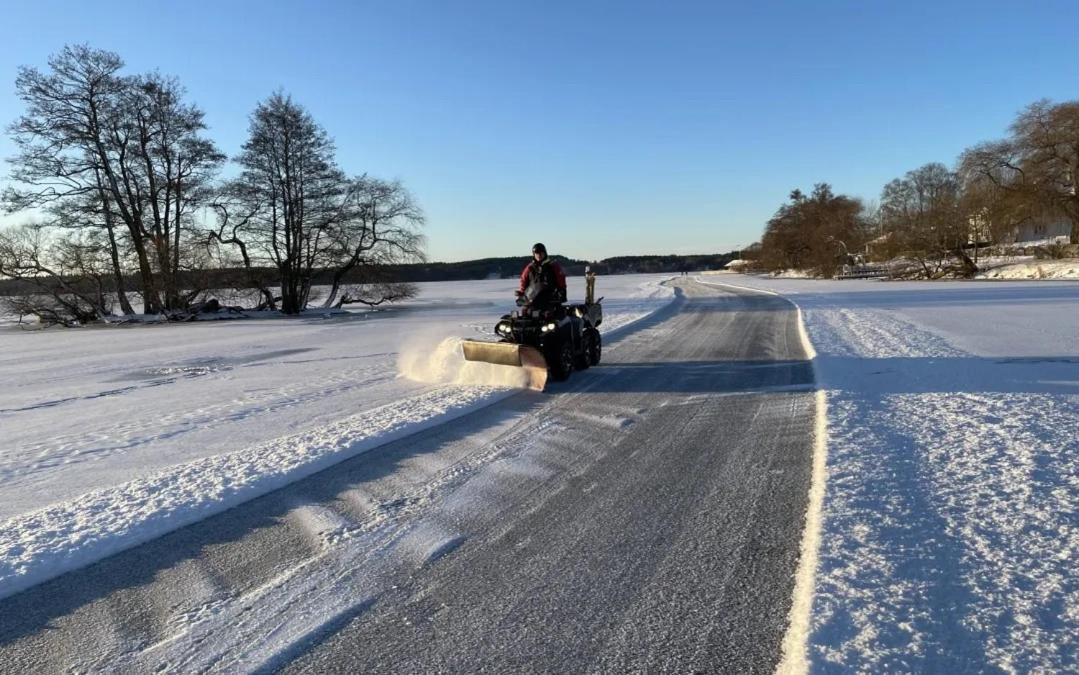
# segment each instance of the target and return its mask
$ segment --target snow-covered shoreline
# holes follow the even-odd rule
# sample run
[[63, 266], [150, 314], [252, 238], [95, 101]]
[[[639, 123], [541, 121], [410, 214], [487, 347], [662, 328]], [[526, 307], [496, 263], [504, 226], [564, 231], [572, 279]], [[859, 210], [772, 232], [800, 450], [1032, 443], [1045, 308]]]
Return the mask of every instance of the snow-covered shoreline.
[[828, 474], [808, 652], [811, 671], [952, 672], [993, 669], [1008, 672], [1059, 672], [1073, 667], [1079, 631], [1079, 591], [1073, 569], [1079, 541], [1074, 512], [1079, 501], [1079, 361], [1079, 286], [1068, 283], [972, 283], [785, 280], [726, 274], [705, 279], [786, 295], [801, 308], [817, 355], [815, 369], [828, 401]]
[[[413, 382], [397, 375], [399, 353], [410, 348], [432, 346], [435, 334], [486, 334], [498, 313], [506, 282], [429, 285], [427, 305], [422, 299], [384, 317], [289, 320], [287, 331], [277, 336], [231, 322], [195, 326], [162, 326], [138, 331], [145, 341], [176, 334], [211, 336], [207, 347], [229, 355], [141, 370], [139, 377], [108, 386], [123, 358], [123, 346], [106, 346], [110, 331], [52, 333], [49, 338], [72, 350], [66, 369], [31, 362], [30, 333], [15, 332], [5, 335], [8, 357], [0, 361], [10, 380], [26, 379], [30, 392], [0, 394], [0, 424], [4, 425], [0, 472], [8, 517], [0, 525], [0, 598], [215, 514], [379, 446], [471, 412], [515, 393], [506, 387]], [[603, 278], [605, 321], [600, 330], [610, 341], [674, 299], [673, 289], [661, 285], [667, 275]], [[156, 419], [141, 419], [146, 411], [101, 406], [131, 396], [149, 399], [170, 388], [192, 398], [177, 402], [165, 392]], [[290, 348], [248, 355], [252, 338], [299, 341]], [[339, 344], [327, 359], [312, 359], [305, 341]], [[207, 450], [192, 442], [217, 425], [223, 438]], [[89, 416], [65, 431], [61, 417], [73, 407]], [[251, 443], [251, 436], [274, 415], [283, 416], [263, 440]], [[220, 345], [216, 337], [240, 329], [242, 346]], [[349, 343], [357, 335], [368, 335], [366, 350]], [[292, 373], [311, 380], [310, 387], [291, 382]], [[358, 359], [357, 370], [339, 370], [348, 359]], [[44, 506], [33, 508], [44, 492], [55, 497]], [[98, 419], [105, 410], [113, 410], [114, 422]], [[100, 367], [92, 358], [104, 350]], [[192, 441], [169, 445], [178, 436]], [[260, 375], [268, 365], [277, 371]]]

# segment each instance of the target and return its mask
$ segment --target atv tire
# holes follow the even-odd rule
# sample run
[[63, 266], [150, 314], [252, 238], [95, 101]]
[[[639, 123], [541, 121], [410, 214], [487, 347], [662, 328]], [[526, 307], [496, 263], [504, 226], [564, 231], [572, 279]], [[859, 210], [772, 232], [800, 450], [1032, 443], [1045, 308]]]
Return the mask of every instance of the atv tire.
[[590, 367], [591, 361], [592, 346], [595, 339], [591, 330], [586, 330], [582, 335], [582, 339], [581, 352], [575, 358], [575, 368], [578, 370], [584, 370]]
[[549, 364], [549, 370], [551, 378], [557, 381], [563, 381], [567, 379], [573, 371], [575, 358], [573, 352], [572, 345], [569, 340], [563, 339], [552, 352]]
[[586, 339], [586, 352], [588, 364], [593, 366], [599, 364], [602, 356], [602, 341], [600, 333], [594, 329], [590, 329], [585, 333]]

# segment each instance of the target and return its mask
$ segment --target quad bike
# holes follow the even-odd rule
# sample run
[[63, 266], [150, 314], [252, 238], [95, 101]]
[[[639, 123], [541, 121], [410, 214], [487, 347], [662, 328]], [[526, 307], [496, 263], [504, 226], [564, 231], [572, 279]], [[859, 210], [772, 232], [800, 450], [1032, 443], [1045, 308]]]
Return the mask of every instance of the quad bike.
[[463, 345], [464, 359], [526, 369], [529, 376], [529, 388], [541, 391], [545, 388], [548, 378], [558, 381], [567, 379], [574, 370], [582, 370], [599, 363], [602, 355], [602, 343], [598, 327], [602, 322], [602, 298], [593, 301], [595, 274], [589, 273], [586, 277], [586, 301], [582, 304], [557, 304], [536, 305], [534, 299], [542, 293], [542, 288], [530, 287], [517, 300], [520, 309], [504, 315], [494, 328], [499, 341], [464, 340]]

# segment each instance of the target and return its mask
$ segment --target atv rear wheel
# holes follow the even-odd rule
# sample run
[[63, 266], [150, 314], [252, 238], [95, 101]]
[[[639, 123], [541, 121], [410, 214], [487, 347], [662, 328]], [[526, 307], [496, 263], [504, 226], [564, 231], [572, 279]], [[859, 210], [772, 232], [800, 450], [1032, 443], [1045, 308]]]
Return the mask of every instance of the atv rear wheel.
[[584, 370], [588, 368], [592, 365], [591, 356], [593, 349], [594, 337], [591, 330], [586, 330], [582, 335], [582, 340], [581, 351], [575, 358], [575, 368], [578, 370]]
[[602, 356], [602, 341], [600, 333], [596, 329], [591, 329], [585, 334], [591, 338], [586, 342], [587, 358], [590, 365], [598, 365]]
[[574, 358], [571, 341], [567, 340], [562, 340], [553, 352], [553, 357], [550, 361], [550, 374], [552, 378], [557, 381], [561, 381], [567, 379], [573, 370], [574, 364]]

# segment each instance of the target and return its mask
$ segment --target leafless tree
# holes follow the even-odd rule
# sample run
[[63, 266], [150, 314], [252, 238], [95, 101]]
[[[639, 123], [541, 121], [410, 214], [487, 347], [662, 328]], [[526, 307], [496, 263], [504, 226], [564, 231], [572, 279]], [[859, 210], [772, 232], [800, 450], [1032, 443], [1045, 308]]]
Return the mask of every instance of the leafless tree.
[[[331, 286], [323, 305], [327, 307], [334, 306], [343, 281], [358, 268], [369, 276], [390, 265], [424, 260], [424, 239], [417, 230], [424, 220], [423, 214], [408, 191], [397, 181], [389, 182], [364, 176], [353, 181], [349, 188], [349, 204], [342, 218], [329, 229], [329, 242], [326, 253], [327, 265], [331, 273]], [[354, 285], [342, 299], [342, 303], [380, 304], [409, 297], [414, 294], [414, 289], [406, 284], [394, 284], [378, 278], [368, 280], [360, 286]]]
[[240, 277], [232, 287], [257, 290], [261, 299], [257, 309], [265, 309], [276, 310], [279, 299], [271, 291], [265, 280], [265, 276], [257, 265], [259, 261], [253, 254], [247, 243], [247, 237], [252, 236], [251, 227], [252, 220], [261, 212], [262, 206], [259, 201], [246, 202], [243, 196], [238, 197], [229, 186], [220, 191], [212, 205], [216, 215], [216, 227], [207, 231], [207, 244], [224, 252], [221, 262], [227, 267], [241, 266]]
[[1010, 197], [1012, 213], [1022, 212], [1066, 218], [1071, 224], [1071, 242], [1079, 245], [1079, 115], [1079, 100], [1055, 104], [1045, 99], [1030, 105], [1017, 116], [1010, 129], [1012, 135], [1006, 140], [980, 144], [964, 152], [960, 160], [961, 171], [968, 182], [974, 182], [978, 179], [991, 184]]
[[[304, 108], [282, 93], [276, 93], [258, 105], [251, 117], [249, 136], [238, 159], [243, 172], [225, 187], [217, 204], [218, 228], [209, 235], [216, 244], [236, 246], [245, 267], [253, 272], [264, 263], [274, 267], [279, 278], [281, 311], [287, 314], [299, 313], [309, 304], [313, 283], [319, 274], [330, 273], [332, 288], [325, 304], [334, 305], [343, 282], [359, 268], [422, 259], [423, 238], [417, 231], [423, 220], [421, 212], [403, 186], [366, 177], [350, 178], [336, 165], [334, 142]], [[362, 296], [373, 302], [391, 300], [400, 289], [393, 289], [384, 297], [368, 297], [373, 286]], [[263, 285], [258, 286], [269, 306], [276, 306], [276, 298]]]
[[169, 310], [184, 309], [199, 290], [181, 288], [180, 276], [187, 265], [193, 265], [198, 258], [184, 258], [185, 248], [195, 254], [198, 248], [185, 246], [184, 236], [194, 234], [191, 219], [197, 209], [206, 204], [211, 193], [210, 181], [224, 159], [213, 143], [200, 134], [205, 128], [202, 110], [182, 101], [184, 90], [175, 79], [150, 74], [132, 77], [125, 98], [125, 111], [130, 126], [124, 135], [134, 140], [134, 157], [131, 178], [125, 186], [130, 212], [136, 215], [141, 226], [141, 238], [149, 242], [153, 258], [151, 266], [156, 273], [163, 308]]
[[237, 160], [242, 168], [241, 175], [227, 186], [228, 191], [245, 212], [249, 213], [241, 233], [236, 231], [234, 238], [243, 239], [252, 253], [271, 262], [279, 274], [281, 309], [286, 314], [299, 313], [305, 307], [312, 281], [329, 238], [328, 231], [339, 214], [348, 180], [336, 165], [334, 143], [307, 111], [280, 91], [259, 104], [251, 116], [249, 136]]
[[10, 212], [39, 208], [63, 217], [68, 228], [78, 225], [105, 230], [111, 249], [112, 272], [125, 312], [130, 310], [124, 286], [122, 241], [128, 246], [137, 265], [145, 313], [179, 308], [186, 301], [177, 283], [183, 265], [181, 237], [195, 209], [205, 197], [210, 178], [224, 158], [201, 133], [205, 127], [201, 110], [183, 102], [183, 90], [177, 81], [156, 74], [132, 76], [120, 75], [123, 63], [117, 54], [84, 46], [69, 46], [50, 58], [48, 72], [22, 67], [16, 81], [17, 92], [27, 109], [9, 129], [18, 151], [13, 159], [12, 184], [4, 193], [4, 208]]
[[881, 199], [881, 215], [885, 230], [891, 234], [901, 253], [916, 261], [926, 277], [934, 277], [951, 269], [951, 260], [959, 260], [959, 273], [970, 277], [978, 270], [966, 249], [971, 240], [971, 220], [961, 207], [961, 192], [959, 177], [940, 163], [929, 163], [889, 182], [883, 189]]
[[34, 288], [32, 293], [5, 299], [8, 309], [22, 316], [34, 315], [44, 324], [76, 325], [106, 318], [113, 312], [109, 293], [111, 270], [107, 245], [98, 232], [65, 232], [50, 234], [48, 229], [39, 225], [25, 225], [0, 232], [0, 275], [23, 281]]

